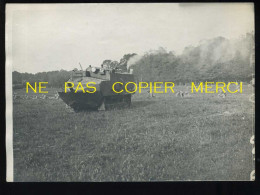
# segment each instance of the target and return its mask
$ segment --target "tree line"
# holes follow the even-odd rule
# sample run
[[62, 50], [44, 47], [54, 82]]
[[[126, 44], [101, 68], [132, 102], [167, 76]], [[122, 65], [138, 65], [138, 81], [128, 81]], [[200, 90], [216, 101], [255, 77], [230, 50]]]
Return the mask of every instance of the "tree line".
[[231, 81], [245, 81], [249, 82], [251, 80], [255, 70], [254, 53], [254, 33], [249, 33], [235, 40], [231, 40], [221, 37], [217, 37], [213, 39], [201, 41], [201, 42], [197, 47], [192, 46], [186, 47], [181, 55], [175, 55], [174, 51], [167, 51], [163, 48], [148, 52], [144, 55], [135, 63], [131, 67], [134, 71], [135, 76], [138, 81], [172, 81], [184, 83], [194, 81], [222, 81], [226, 82]]
[[[136, 81], [145, 81], [147, 82], [160, 81], [164, 82], [169, 81], [184, 83], [206, 81], [222, 81], [226, 82], [231, 81], [243, 81], [249, 82], [254, 74], [255, 65], [254, 56], [254, 32], [242, 36], [239, 38], [234, 40], [230, 40], [223, 37], [217, 37], [213, 39], [205, 40], [201, 41], [198, 46], [187, 46], [180, 55], [176, 55], [174, 51], [168, 51], [161, 47], [155, 50], [147, 52], [143, 55], [139, 57], [136, 53], [126, 54], [117, 62], [109, 59], [103, 61], [102, 65], [111, 68], [119, 68], [126, 71], [127, 69], [132, 68]], [[71, 71], [62, 70], [58, 71], [43, 72], [34, 74], [28, 73], [20, 73], [16, 71], [13, 72], [13, 85], [21, 84], [25, 86], [25, 82], [48, 82], [48, 86], [55, 87], [62, 87], [66, 81], [70, 78]], [[130, 65], [126, 63], [132, 58], [136, 58], [137, 60], [132, 61]]]

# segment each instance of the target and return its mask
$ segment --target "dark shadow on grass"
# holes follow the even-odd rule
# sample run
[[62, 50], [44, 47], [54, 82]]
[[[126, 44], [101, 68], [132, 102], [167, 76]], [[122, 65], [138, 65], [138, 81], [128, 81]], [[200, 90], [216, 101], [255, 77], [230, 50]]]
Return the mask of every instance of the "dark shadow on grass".
[[90, 108], [86, 109], [82, 108], [83, 109], [73, 109], [72, 107], [72, 110], [76, 113], [87, 113], [99, 111], [96, 109], [88, 109]]
[[[131, 105], [130, 107], [124, 106], [114, 106], [106, 109], [106, 111], [111, 110], [116, 110], [133, 109], [143, 107], [145, 107], [151, 104], [154, 104], [155, 102], [154, 100], [150, 100], [146, 101], [144, 100], [140, 100], [142, 101], [132, 101]], [[84, 109], [80, 108], [78, 109], [74, 109], [74, 112], [77, 113], [81, 113], [85, 112], [83, 113], [94, 112], [103, 112], [105, 111], [100, 111], [97, 109]]]
[[156, 101], [155, 100], [151, 100], [145, 101], [146, 100], [142, 100], [140, 101], [133, 101], [131, 107], [133, 109], [142, 107], [146, 107], [147, 106], [155, 103]]

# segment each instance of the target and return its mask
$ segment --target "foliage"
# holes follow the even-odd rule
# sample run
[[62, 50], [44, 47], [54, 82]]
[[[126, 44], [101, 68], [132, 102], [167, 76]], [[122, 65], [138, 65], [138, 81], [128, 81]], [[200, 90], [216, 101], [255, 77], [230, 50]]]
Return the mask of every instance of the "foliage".
[[14, 71], [12, 75], [13, 79], [13, 84], [24, 84], [24, 87], [26, 82], [34, 83], [35, 82], [48, 82], [48, 86], [53, 87], [60, 87], [64, 85], [64, 81], [65, 83], [70, 77], [71, 71], [61, 70], [59, 71], [43, 72], [34, 74], [28, 73], [20, 73], [16, 71]]
[[121, 58], [119, 62], [115, 61], [109, 60], [108, 59], [103, 61], [102, 65], [112, 69], [120, 69], [124, 71], [127, 71], [127, 63], [131, 57], [136, 56], [134, 55], [138, 55], [134, 53], [130, 54], [126, 54]]
[[182, 54], [178, 56], [173, 53], [172, 51], [168, 52], [163, 48], [146, 53], [141, 59], [131, 66], [134, 70], [137, 80], [150, 81], [173, 81], [177, 82], [204, 81], [229, 81], [234, 80], [249, 81], [254, 71], [254, 45], [254, 33], [248, 33], [236, 40], [229, 40], [222, 37], [218, 37], [213, 39], [201, 41], [197, 47], [190, 46], [185, 48]]
[[[201, 81], [245, 81], [249, 82], [251, 79], [254, 72], [255, 65], [254, 58], [254, 33], [252, 32], [240, 37], [239, 39], [231, 40], [221, 37], [217, 37], [213, 39], [201, 41], [197, 47], [191, 46], [186, 47], [181, 55], [177, 55], [172, 51], [168, 51], [161, 47], [156, 50], [150, 51], [146, 53], [130, 64], [130, 60], [135, 58], [137, 55], [136, 53], [126, 54], [119, 61], [114, 61], [107, 59], [103, 61], [102, 65], [111, 68], [116, 68], [126, 72], [130, 65], [134, 72], [136, 81], [145, 81], [149, 82], [158, 81], [172, 81], [182, 83]], [[43, 81], [48, 82], [51, 87], [61, 87], [65, 81], [69, 79], [70, 75], [69, 71], [62, 70], [60, 71], [44, 72], [36, 74], [13, 72], [13, 84], [20, 84], [27, 81], [32, 82], [36, 82]]]

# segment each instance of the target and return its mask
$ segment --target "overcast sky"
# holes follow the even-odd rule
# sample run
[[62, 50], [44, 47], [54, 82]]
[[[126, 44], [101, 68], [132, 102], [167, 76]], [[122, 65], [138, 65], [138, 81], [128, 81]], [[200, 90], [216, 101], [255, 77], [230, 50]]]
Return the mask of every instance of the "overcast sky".
[[[70, 70], [76, 67], [79, 68], [79, 61], [85, 69], [90, 64], [93, 66], [100, 66], [103, 60], [107, 59], [118, 60], [126, 53], [137, 53], [141, 55], [145, 52], [159, 47], [163, 47], [170, 51], [174, 51], [179, 55], [186, 46], [192, 45], [197, 46], [200, 40], [213, 38], [218, 36], [222, 36], [228, 38], [237, 38], [246, 33], [254, 30], [254, 9], [253, 4], [246, 3], [234, 4], [214, 4], [209, 4], [72, 4], [37, 4], [33, 5], [27, 4], [7, 5], [7, 13], [12, 12], [12, 35], [8, 34], [8, 36], [12, 36], [12, 56], [13, 70], [32, 73], [63, 69]], [[8, 23], [9, 15], [6, 19]]]

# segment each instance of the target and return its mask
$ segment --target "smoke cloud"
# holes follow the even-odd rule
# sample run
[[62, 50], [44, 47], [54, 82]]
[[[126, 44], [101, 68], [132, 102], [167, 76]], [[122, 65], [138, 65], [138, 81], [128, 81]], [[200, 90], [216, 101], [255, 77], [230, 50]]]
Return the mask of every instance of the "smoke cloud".
[[143, 56], [138, 55], [134, 55], [134, 56], [130, 58], [127, 64], [127, 69], [131, 68], [129, 67], [131, 66], [139, 61], [142, 57]]

